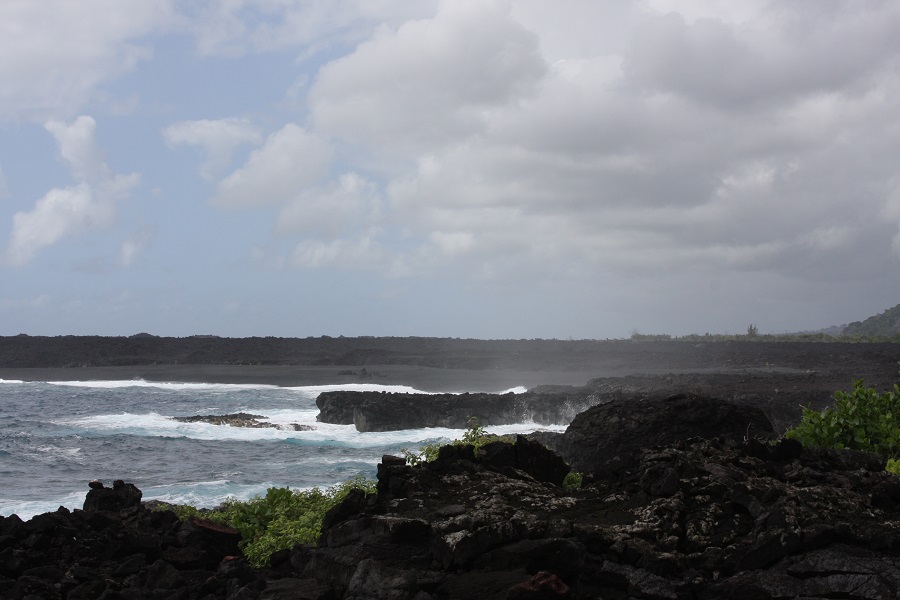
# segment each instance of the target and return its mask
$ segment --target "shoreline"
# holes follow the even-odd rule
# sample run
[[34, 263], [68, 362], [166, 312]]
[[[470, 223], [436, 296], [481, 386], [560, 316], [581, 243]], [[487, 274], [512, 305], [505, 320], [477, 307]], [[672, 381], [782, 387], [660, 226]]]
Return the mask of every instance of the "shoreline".
[[271, 385], [282, 387], [353, 384], [405, 385], [427, 392], [500, 392], [516, 387], [531, 388], [544, 385], [583, 386], [593, 378], [610, 374], [590, 371], [486, 369], [482, 370], [440, 368], [400, 365], [314, 366], [254, 365], [135, 365], [133, 366], [53, 368], [0, 368], [0, 380], [21, 380], [27, 382], [94, 381], [124, 381], [141, 379], [149, 382]]

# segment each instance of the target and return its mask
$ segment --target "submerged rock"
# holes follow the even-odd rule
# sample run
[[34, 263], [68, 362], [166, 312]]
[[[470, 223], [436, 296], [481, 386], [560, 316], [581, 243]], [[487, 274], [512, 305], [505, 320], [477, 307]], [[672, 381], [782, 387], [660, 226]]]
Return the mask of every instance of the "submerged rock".
[[260, 420], [268, 418], [266, 416], [240, 412], [236, 413], [221, 415], [205, 415], [172, 417], [175, 421], [190, 423], [205, 423], [214, 425], [225, 426], [253, 428], [273, 428], [297, 431], [308, 431], [315, 430], [315, 427], [304, 424], [295, 424], [281, 425]]

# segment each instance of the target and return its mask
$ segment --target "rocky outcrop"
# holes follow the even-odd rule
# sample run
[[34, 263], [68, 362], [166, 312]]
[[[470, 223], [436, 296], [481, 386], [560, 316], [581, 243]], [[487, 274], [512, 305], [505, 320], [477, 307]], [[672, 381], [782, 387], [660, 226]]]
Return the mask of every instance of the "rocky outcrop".
[[316, 429], [313, 426], [295, 423], [287, 425], [281, 425], [262, 421], [260, 420], [268, 418], [263, 415], [257, 415], [242, 412], [222, 415], [206, 415], [190, 416], [172, 417], [175, 421], [190, 423], [205, 423], [214, 425], [253, 428], [268, 428], [287, 429], [295, 431], [308, 431]]
[[614, 400], [593, 407], [578, 415], [559, 439], [551, 444], [574, 469], [601, 478], [620, 475], [637, 465], [641, 449], [668, 444], [695, 437], [716, 437], [737, 441], [753, 437], [772, 437], [775, 432], [767, 416], [759, 408], [733, 404], [719, 399], [693, 395], [678, 395], [665, 398], [645, 398], [640, 396]]
[[475, 417], [480, 425], [486, 426], [527, 422], [533, 421], [542, 424], [567, 424], [579, 413], [598, 401], [593, 397], [588, 398], [578, 394], [560, 393], [489, 394], [485, 393], [437, 394], [335, 391], [320, 393], [316, 402], [320, 412], [317, 418], [320, 422], [339, 424], [354, 424], [360, 432], [399, 430], [429, 427], [467, 428], [470, 417]]
[[799, 421], [802, 415], [802, 406], [819, 410], [834, 403], [834, 390], [852, 387], [852, 379], [832, 372], [802, 371], [786, 372], [761, 369], [747, 372], [727, 373], [722, 372], [647, 374], [596, 378], [587, 383], [581, 391], [583, 395], [596, 397], [601, 403], [616, 400], [632, 402], [664, 399], [676, 393], [713, 397], [735, 404], [757, 408], [766, 414], [776, 431], [782, 432]]
[[580, 387], [556, 388], [544, 385], [523, 394], [410, 394], [336, 391], [323, 393], [318, 397], [319, 421], [337, 424], [355, 424], [359, 431], [381, 431], [428, 427], [466, 428], [468, 416], [476, 416], [481, 424], [493, 425], [533, 421], [542, 424], [568, 424], [579, 413], [595, 405], [618, 401], [628, 404], [666, 399], [677, 392], [689, 395], [712, 396], [724, 401], [761, 410], [776, 431], [783, 432], [800, 419], [803, 407], [821, 409], [833, 403], [835, 390], [851, 385], [851, 380], [810, 371], [806, 372], [773, 373], [759, 372], [723, 373], [647, 374], [597, 378]]
[[172, 598], [257, 598], [266, 585], [264, 575], [251, 569], [241, 557], [238, 545], [240, 534], [235, 530], [196, 518], [181, 522], [172, 511], [149, 509], [141, 505], [125, 507], [130, 501], [120, 503], [118, 509], [104, 499], [127, 497], [140, 499], [141, 492], [131, 484], [117, 481], [112, 488], [92, 486], [85, 504], [87, 510], [60, 509], [55, 512], [38, 515], [24, 523], [16, 516], [0, 517], [0, 597], [12, 600], [34, 599], [61, 600]]
[[90, 490], [86, 496], [83, 506], [83, 511], [118, 511], [141, 506], [142, 493], [137, 487], [130, 483], [126, 483], [122, 480], [114, 480], [112, 488], [106, 488], [100, 480], [94, 480], [89, 483]]
[[774, 445], [755, 440], [692, 439], [640, 452], [632, 472], [622, 479], [601, 481], [573, 493], [537, 480], [528, 472], [486, 464], [468, 447], [444, 447], [435, 462], [413, 468], [387, 456], [379, 467], [379, 494], [350, 498], [335, 509], [318, 548], [297, 548], [289, 561], [296, 576], [311, 577], [330, 586], [339, 598], [592, 598], [679, 599], [835, 597], [877, 600], [896, 597], [900, 587], [900, 481], [883, 471], [883, 460], [870, 454], [806, 449], [789, 440]]

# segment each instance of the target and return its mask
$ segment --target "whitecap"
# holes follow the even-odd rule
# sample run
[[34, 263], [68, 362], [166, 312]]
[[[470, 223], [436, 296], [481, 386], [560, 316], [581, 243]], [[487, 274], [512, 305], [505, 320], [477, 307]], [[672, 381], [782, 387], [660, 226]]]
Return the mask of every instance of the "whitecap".
[[522, 394], [527, 392], [528, 388], [521, 386], [516, 386], [496, 393], [498, 394], [506, 394], [510, 393], [517, 394]]
[[7, 517], [14, 514], [18, 515], [22, 520], [27, 520], [36, 515], [55, 511], [61, 506], [71, 509], [76, 508], [82, 508], [86, 492], [72, 492], [55, 498], [50, 500], [35, 500], [33, 501], [0, 499], [0, 516]]
[[186, 482], [153, 486], [143, 489], [143, 501], [156, 500], [177, 505], [189, 505], [201, 508], [211, 508], [219, 505], [228, 500], [237, 500], [244, 501], [257, 496], [264, 495], [269, 487], [284, 487], [271, 483], [238, 484], [228, 480], [214, 480], [198, 482]]
[[0, 384], [21, 384], [26, 383], [22, 380], [8, 379], [4, 379], [0, 378]]
[[53, 381], [45, 382], [50, 385], [87, 388], [112, 389], [136, 387], [155, 388], [174, 391], [225, 391], [263, 389], [282, 389], [278, 386], [269, 384], [241, 384], [207, 383], [161, 382], [147, 381], [143, 379], [136, 379], [132, 380], [119, 380]]

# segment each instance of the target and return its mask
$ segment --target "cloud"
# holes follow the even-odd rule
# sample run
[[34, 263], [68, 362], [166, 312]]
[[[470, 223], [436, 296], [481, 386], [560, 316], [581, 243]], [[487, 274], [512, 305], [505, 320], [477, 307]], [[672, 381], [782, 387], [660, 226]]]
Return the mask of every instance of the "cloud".
[[74, 3], [63, 0], [49, 0], [37, 3], [26, 0], [4, 0], [0, 5], [0, 98], [0, 119], [20, 119], [41, 120], [74, 114], [94, 97], [98, 86], [132, 69], [140, 62], [152, 56], [149, 47], [134, 42], [159, 29], [172, 26], [176, 18], [169, 0], [140, 0], [124, 3], [113, 0], [90, 0]]
[[138, 255], [149, 245], [156, 235], [157, 231], [155, 227], [146, 227], [134, 233], [122, 243], [119, 256], [119, 263], [124, 266], [130, 266]]
[[895, 34], [900, 24], [900, 8], [884, 3], [857, 5], [837, 2], [825, 7], [798, 2], [765, 9], [751, 22], [728, 22], [715, 18], [703, 18], [688, 22], [681, 14], [674, 12], [647, 18], [635, 32], [626, 64], [626, 71], [632, 83], [650, 90], [682, 94], [695, 100], [726, 108], [753, 103], [771, 103], [802, 94], [819, 93], [837, 88], [866, 90], [873, 74], [896, 61], [900, 47]]
[[207, 158], [200, 167], [200, 174], [208, 182], [220, 177], [230, 165], [235, 149], [242, 144], [251, 143], [257, 145], [263, 141], [262, 136], [253, 124], [248, 119], [234, 118], [227, 119], [183, 121], [170, 125], [163, 130], [163, 136], [169, 146], [184, 145], [200, 146], [206, 152]]
[[[276, 131], [236, 170], [219, 182], [212, 204], [218, 207], [277, 207], [274, 234], [294, 251], [280, 263], [303, 268], [358, 268], [396, 275], [413, 275], [451, 269], [480, 279], [579, 280], [599, 271], [625, 279], [675, 273], [770, 273], [800, 281], [839, 281], [873, 274], [900, 253], [900, 230], [891, 205], [900, 140], [885, 124], [899, 122], [900, 10], [888, 3], [789, 3], [676, 3], [665, 0], [614, 3], [614, 18], [591, 2], [572, 2], [573, 14], [527, 0], [520, 2], [442, 2], [435, 12], [406, 19], [393, 12], [350, 52], [323, 65], [308, 87], [308, 120]], [[237, 2], [223, 7], [230, 16], [223, 39], [243, 40], [239, 53], [264, 48], [256, 33], [267, 31], [275, 44], [313, 38], [313, 32], [278, 38], [290, 10], [284, 5]], [[226, 52], [227, 41], [209, 51]]]
[[410, 18], [419, 18], [432, 14], [437, 0], [418, 0], [414, 2], [398, 2], [391, 0], [333, 0], [326, 2], [273, 2], [269, 0], [230, 0], [226, 2], [217, 1], [198, 3], [183, 8], [190, 12], [192, 29], [196, 38], [198, 50], [202, 55], [237, 56], [252, 52], [272, 51], [287, 48], [315, 48], [354, 43], [366, 37], [373, 26], [380, 24], [398, 24]]
[[48, 122], [45, 127], [56, 139], [60, 155], [77, 183], [69, 187], [52, 189], [37, 201], [33, 210], [14, 214], [12, 231], [4, 257], [4, 262], [16, 266], [24, 265], [33, 259], [40, 251], [57, 243], [65, 238], [90, 231], [108, 228], [114, 223], [117, 203], [126, 198], [139, 181], [138, 174], [115, 175], [110, 172], [95, 141], [95, 122], [90, 116], [81, 116], [68, 125], [58, 122]]
[[8, 186], [4, 172], [1, 163], [0, 166], [0, 199], [6, 198], [10, 195]]
[[355, 173], [346, 173], [330, 185], [324, 188], [309, 189], [301, 193], [282, 208], [276, 222], [276, 233], [283, 235], [297, 234], [322, 238], [329, 238], [345, 233], [359, 224], [378, 219], [381, 199], [377, 186]]
[[330, 63], [322, 69], [309, 95], [314, 127], [340, 138], [364, 145], [396, 147], [441, 143], [482, 131], [486, 111], [506, 106], [531, 93], [546, 68], [538, 50], [538, 38], [514, 20], [505, 2], [464, 0], [444, 3], [435, 18], [408, 21], [395, 30], [383, 27], [371, 39], [359, 45], [354, 52]]
[[212, 201], [215, 206], [226, 208], [244, 208], [285, 204], [300, 196], [304, 191], [318, 183], [328, 173], [332, 158], [332, 150], [329, 144], [295, 124], [287, 124], [278, 131], [270, 135], [261, 147], [253, 151], [245, 164], [218, 183], [216, 194]]

